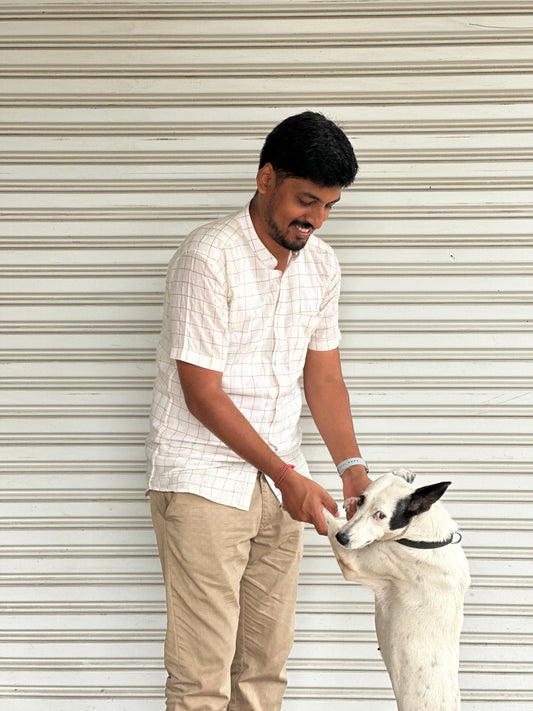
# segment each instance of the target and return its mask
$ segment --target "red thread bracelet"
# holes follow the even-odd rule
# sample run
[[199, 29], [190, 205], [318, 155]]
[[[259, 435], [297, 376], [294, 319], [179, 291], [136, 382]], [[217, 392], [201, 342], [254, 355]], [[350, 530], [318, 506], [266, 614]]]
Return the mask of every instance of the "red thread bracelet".
[[290, 469], [295, 469], [295, 466], [291, 464], [285, 464], [281, 471], [279, 473], [274, 481], [274, 485], [279, 489], [279, 485], [282, 481], [289, 470]]

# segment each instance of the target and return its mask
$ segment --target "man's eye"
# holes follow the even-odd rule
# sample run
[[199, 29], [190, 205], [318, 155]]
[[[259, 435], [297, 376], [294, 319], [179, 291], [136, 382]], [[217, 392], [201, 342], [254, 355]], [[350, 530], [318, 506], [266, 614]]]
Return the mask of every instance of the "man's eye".
[[306, 201], [300, 198], [299, 199], [298, 198], [299, 202], [302, 206], [308, 207], [312, 205], [312, 202]]

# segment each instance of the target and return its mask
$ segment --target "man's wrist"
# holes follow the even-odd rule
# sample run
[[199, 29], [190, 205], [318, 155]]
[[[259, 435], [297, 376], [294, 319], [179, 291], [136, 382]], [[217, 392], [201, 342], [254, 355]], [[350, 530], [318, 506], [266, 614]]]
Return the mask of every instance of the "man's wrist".
[[291, 464], [285, 464], [278, 474], [275, 476], [274, 483], [275, 487], [279, 489], [281, 483], [287, 474], [291, 469], [295, 469], [295, 466]]
[[368, 475], [369, 469], [367, 464], [365, 460], [360, 457], [353, 457], [342, 461], [337, 465], [337, 471], [341, 477], [347, 469], [354, 467], [364, 467]]

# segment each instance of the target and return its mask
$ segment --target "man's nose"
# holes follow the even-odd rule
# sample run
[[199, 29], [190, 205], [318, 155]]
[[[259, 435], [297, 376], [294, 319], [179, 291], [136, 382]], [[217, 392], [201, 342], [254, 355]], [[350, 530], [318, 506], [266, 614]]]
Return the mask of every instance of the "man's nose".
[[308, 214], [308, 221], [312, 224], [315, 229], [319, 229], [325, 221], [329, 215], [329, 210], [326, 206], [322, 205], [315, 205], [309, 209]]

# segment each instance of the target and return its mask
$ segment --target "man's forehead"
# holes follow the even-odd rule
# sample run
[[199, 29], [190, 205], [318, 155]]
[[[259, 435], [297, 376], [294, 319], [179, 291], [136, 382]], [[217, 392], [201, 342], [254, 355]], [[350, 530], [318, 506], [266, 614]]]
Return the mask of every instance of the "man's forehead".
[[289, 178], [287, 179], [293, 181], [294, 188], [301, 194], [305, 195], [313, 199], [328, 203], [336, 202], [341, 199], [342, 190], [341, 186], [328, 187], [319, 185], [306, 179], [298, 178]]

